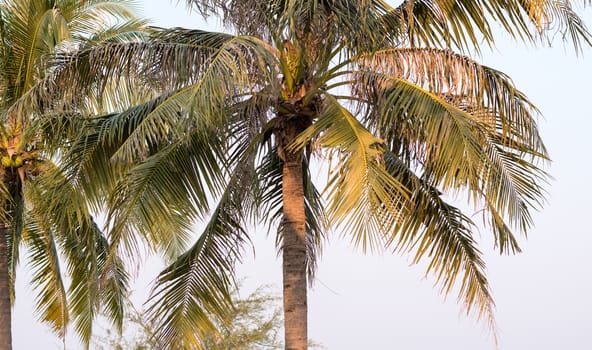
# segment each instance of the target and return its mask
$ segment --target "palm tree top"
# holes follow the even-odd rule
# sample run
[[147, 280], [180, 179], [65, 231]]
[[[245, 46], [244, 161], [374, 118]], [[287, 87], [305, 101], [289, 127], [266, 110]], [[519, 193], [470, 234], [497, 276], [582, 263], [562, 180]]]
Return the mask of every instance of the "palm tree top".
[[[305, 226], [305, 267], [311, 278], [329, 226], [344, 231], [359, 247], [370, 249], [381, 247], [411, 254], [416, 262], [424, 260], [445, 294], [455, 290], [463, 304], [494, 327], [493, 300], [474, 233], [478, 224], [442, 195], [458, 192], [483, 213], [483, 222], [491, 230], [501, 253], [520, 251], [514, 233], [526, 233], [532, 225], [531, 212], [543, 205], [547, 175], [542, 167], [548, 157], [537, 127], [538, 110], [504, 73], [476, 62], [466, 54], [484, 44], [494, 45], [494, 24], [516, 38], [537, 43], [558, 31], [578, 49], [591, 43], [591, 36], [569, 2], [543, 1], [407, 1], [395, 5], [382, 1], [201, 1], [188, 2], [206, 15], [217, 14], [237, 35], [184, 29], [155, 29], [149, 42], [106, 43], [55, 59], [51, 77], [32, 89], [27, 101], [59, 99], [73, 102], [84, 94], [113, 101], [121, 94], [140, 94], [148, 98], [130, 109], [101, 118], [92, 118], [83, 139], [73, 142], [70, 162], [82, 182], [93, 171], [100, 171], [105, 182], [84, 184], [98, 197], [116, 187], [109, 200], [113, 242], [132, 251], [137, 243], [132, 232], [140, 232], [173, 256], [186, 243], [190, 219], [209, 217], [199, 241], [161, 274], [154, 295], [153, 315], [163, 321], [160, 335], [172, 344], [180, 340], [199, 345], [199, 335], [191, 331], [200, 321], [208, 328], [207, 311], [221, 311], [229, 304], [227, 285], [233, 281], [234, 263], [239, 260], [249, 239], [247, 228], [254, 220], [278, 228], [278, 248], [284, 250], [287, 236]], [[294, 175], [305, 218], [304, 226], [286, 216], [286, 174]], [[330, 160], [328, 181], [324, 190], [317, 190], [307, 168], [314, 159]], [[117, 95], [103, 88], [119, 83]]]

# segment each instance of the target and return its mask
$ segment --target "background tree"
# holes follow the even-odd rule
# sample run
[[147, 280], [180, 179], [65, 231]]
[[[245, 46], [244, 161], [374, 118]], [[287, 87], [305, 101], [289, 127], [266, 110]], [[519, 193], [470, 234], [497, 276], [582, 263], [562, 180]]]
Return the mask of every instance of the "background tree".
[[[237, 349], [235, 350], [281, 349], [280, 335], [281, 331], [281, 310], [278, 304], [280, 299], [272, 294], [267, 288], [261, 287], [245, 298], [240, 298], [236, 290], [232, 292], [234, 307], [230, 314], [224, 315], [227, 319], [220, 324], [221, 335], [212, 335], [205, 340], [205, 347], [210, 350]], [[105, 336], [96, 336], [94, 341], [96, 349], [153, 349], [158, 347], [155, 341], [154, 332], [155, 326], [140, 311], [134, 310], [126, 316], [125, 326], [122, 334], [115, 334], [108, 330]], [[213, 319], [219, 317], [212, 314]]]
[[[31, 104], [19, 102], [30, 93], [30, 89], [45, 76], [48, 58], [59, 49], [75, 50], [105, 40], [112, 42], [139, 38], [143, 22], [134, 18], [128, 3], [123, 1], [25, 0], [2, 0], [0, 4], [0, 153], [1, 161], [0, 176], [0, 349], [11, 349], [11, 305], [14, 299], [15, 274], [22, 247], [26, 248], [27, 261], [32, 270], [32, 286], [38, 293], [36, 304], [40, 319], [48, 324], [60, 337], [64, 337], [68, 325], [73, 319], [75, 328], [84, 342], [89, 342], [93, 317], [102, 308], [120, 328], [127, 276], [118, 257], [112, 257], [115, 263], [108, 266], [103, 265], [109, 253], [107, 240], [90, 215], [90, 205], [81, 188], [69, 179], [56, 162], [60, 154], [48, 152], [51, 148], [43, 131], [52, 131], [40, 127], [39, 111], [49, 106], [42, 101]], [[64, 276], [71, 278], [69, 286], [64, 282]], [[60, 257], [64, 258], [65, 266], [61, 266]]]
[[[577, 47], [590, 43], [590, 35], [568, 1], [407, 1], [395, 7], [384, 1], [196, 1], [191, 2], [205, 15], [220, 15], [236, 35], [182, 29], [156, 30], [149, 44], [110, 44], [81, 52], [56, 63], [52, 80], [59, 82], [56, 89], [42, 83], [35, 92], [44, 98], [72, 98], [72, 91], [101, 95], [105, 79], [134, 78], [134, 89], [161, 90], [162, 94], [119, 114], [89, 120], [88, 133], [72, 146], [69, 158], [78, 175], [99, 171], [108, 182], [83, 183], [98, 195], [108, 193], [108, 185], [117, 184], [109, 200], [112, 246], [133, 252], [137, 245], [136, 231], [173, 254], [186, 242], [191, 221], [210, 214], [206, 227], [195, 244], [161, 273], [152, 300], [151, 315], [156, 319], [158, 340], [174, 347], [202, 347], [209, 331], [217, 327], [207, 315], [224, 313], [229, 307], [234, 267], [249, 239], [248, 224], [262, 222], [277, 228], [277, 243], [283, 257], [286, 349], [307, 348], [306, 283], [312, 280], [328, 226], [339, 230], [364, 250], [388, 249], [412, 254], [416, 262], [424, 260], [446, 295], [455, 288], [468, 313], [474, 311], [494, 328], [493, 301], [484, 271], [484, 264], [472, 233], [476, 225], [463, 211], [444, 200], [447, 193], [463, 194], [483, 215], [501, 253], [519, 251], [514, 232], [526, 232], [532, 224], [531, 209], [541, 206], [546, 175], [539, 165], [548, 158], [535, 121], [538, 110], [505, 74], [481, 65], [467, 56], [470, 50], [495, 43], [491, 27], [495, 22], [515, 38], [536, 42], [548, 38], [550, 23]], [[330, 172], [325, 190], [318, 192], [308, 170], [313, 159], [328, 160]]]
[[[233, 307], [230, 313], [224, 315], [225, 319], [218, 322], [220, 334], [213, 333], [205, 337], [204, 347], [209, 350], [270, 350], [283, 348], [280, 336], [282, 329], [281, 307], [277, 304], [281, 301], [268, 287], [264, 286], [254, 291], [245, 298], [241, 298], [237, 289], [232, 291]], [[105, 335], [94, 335], [93, 348], [99, 350], [139, 350], [160, 348], [156, 342], [155, 331], [156, 326], [141, 312], [131, 306], [131, 312], [126, 314], [123, 332], [113, 332], [109, 329], [104, 329]], [[310, 341], [309, 347], [317, 349], [324, 349], [321, 345]], [[209, 315], [214, 319], [219, 319], [219, 315]]]

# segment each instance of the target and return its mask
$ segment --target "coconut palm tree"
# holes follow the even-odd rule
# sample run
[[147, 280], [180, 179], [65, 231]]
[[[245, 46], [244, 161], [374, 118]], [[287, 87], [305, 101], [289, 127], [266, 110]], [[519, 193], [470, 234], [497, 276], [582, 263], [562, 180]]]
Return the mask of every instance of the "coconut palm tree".
[[[56, 96], [68, 102], [81, 93], [112, 99], [103, 86], [113, 84], [152, 94], [152, 98], [123, 112], [88, 120], [85, 135], [71, 145], [68, 160], [81, 184], [99, 197], [109, 192], [111, 247], [134, 253], [141, 239], [156, 243], [172, 257], [187, 241], [193, 221], [206, 218], [205, 228], [194, 244], [158, 275], [149, 310], [158, 325], [157, 340], [173, 348], [201, 348], [204, 335], [216, 324], [207, 315], [225, 312], [230, 306], [229, 288], [234, 279], [234, 267], [251, 240], [253, 223], [277, 230], [276, 242], [283, 259], [283, 290], [286, 350], [307, 348], [307, 283], [312, 283], [328, 228], [337, 230], [363, 250], [389, 250], [412, 255], [414, 262], [424, 261], [445, 295], [454, 291], [467, 310], [494, 327], [494, 302], [484, 270], [485, 265], [474, 237], [476, 225], [470, 215], [446, 200], [449, 193], [464, 197], [481, 213], [501, 253], [520, 251], [515, 235], [527, 232], [532, 225], [531, 211], [543, 205], [546, 174], [541, 166], [548, 157], [536, 126], [537, 109], [506, 75], [469, 57], [483, 45], [494, 46], [494, 23], [515, 38], [538, 44], [558, 31], [577, 48], [590, 44], [590, 34], [568, 1], [405, 1], [396, 6], [381, 0], [287, 1], [189, 0], [205, 16], [218, 14], [234, 34], [184, 29], [155, 29], [148, 43], [106, 44], [55, 60], [52, 78], [38, 86], [28, 101], [47, 100]], [[328, 170], [327, 184], [315, 183], [309, 171], [313, 162], [322, 162]], [[80, 119], [65, 118], [59, 125], [74, 125], [80, 130]], [[97, 172], [105, 181], [84, 181]]]
[[[127, 276], [119, 259], [106, 270], [103, 264], [108, 254], [108, 241], [93, 219], [90, 213], [91, 206], [82, 189], [68, 178], [59, 165], [59, 154], [50, 152], [52, 148], [44, 136], [52, 130], [43, 128], [37, 112], [45, 108], [41, 102], [34, 105], [20, 104], [19, 100], [45, 76], [48, 58], [58, 50], [72, 50], [106, 40], [113, 42], [140, 38], [143, 22], [133, 16], [129, 4], [123, 1], [27, 0], [1, 0], [0, 5], [0, 159], [0, 349], [11, 349], [11, 305], [14, 300], [14, 288], [16, 268], [23, 249], [32, 272], [32, 286], [37, 292], [36, 306], [41, 320], [45, 322], [61, 337], [65, 337], [66, 330], [71, 321], [84, 342], [88, 344], [95, 315], [104, 308], [115, 323], [121, 323], [122, 303], [126, 290]], [[12, 109], [16, 105], [20, 106], [18, 110]], [[69, 283], [64, 280], [67, 275]]]

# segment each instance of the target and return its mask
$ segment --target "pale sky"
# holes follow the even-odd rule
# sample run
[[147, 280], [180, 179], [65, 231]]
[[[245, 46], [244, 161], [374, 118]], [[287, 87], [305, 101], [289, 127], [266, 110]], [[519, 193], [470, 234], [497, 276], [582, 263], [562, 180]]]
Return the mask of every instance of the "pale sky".
[[[480, 234], [492, 290], [497, 306], [496, 316], [500, 332], [500, 350], [587, 350], [592, 349], [592, 227], [592, 106], [592, 98], [589, 87], [592, 81], [592, 49], [586, 49], [583, 58], [557, 40], [551, 48], [533, 48], [504, 39], [499, 41], [495, 52], [485, 50], [479, 62], [509, 74], [517, 85], [540, 109], [545, 117], [540, 120], [540, 129], [553, 161], [548, 170], [554, 178], [549, 187], [548, 203], [541, 212], [534, 214], [535, 227], [521, 243], [524, 252], [515, 256], [499, 256], [493, 248], [490, 232], [483, 230]], [[317, 282], [309, 294], [309, 337], [331, 350], [369, 349], [382, 350], [398, 349], [409, 350], [489, 350], [495, 347], [483, 324], [464, 316], [454, 294], [445, 301], [421, 268], [410, 265], [409, 257], [397, 255], [363, 255], [334, 233], [330, 238], [320, 265]], [[26, 272], [21, 269], [17, 285], [17, 300], [13, 318], [14, 350], [42, 349], [61, 349], [63, 344], [32, 316], [33, 293], [28, 290]], [[263, 284], [272, 284], [279, 293], [281, 285], [281, 259], [277, 258], [272, 238], [265, 240], [265, 233], [262, 229], [254, 238], [256, 257], [247, 255], [244, 264], [239, 267], [239, 276], [245, 278], [244, 294]], [[144, 16], [152, 19], [154, 24], [163, 27], [181, 27], [213, 30], [214, 26], [206, 26], [197, 14], [189, 15], [182, 0], [179, 6], [166, 0], [141, 0]], [[136, 297], [141, 300], [150, 286], [146, 283], [157, 275], [158, 268], [145, 268], [138, 283]], [[66, 349], [80, 349], [75, 340], [68, 339]], [[592, 27], [592, 10], [585, 11], [586, 22]]]

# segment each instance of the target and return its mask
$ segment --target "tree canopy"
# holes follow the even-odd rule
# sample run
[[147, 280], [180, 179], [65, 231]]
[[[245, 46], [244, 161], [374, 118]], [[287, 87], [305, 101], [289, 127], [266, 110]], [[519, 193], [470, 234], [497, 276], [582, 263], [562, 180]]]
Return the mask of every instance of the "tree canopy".
[[[45, 129], [41, 114], [50, 109], [51, 101], [38, 100], [32, 104], [28, 98], [39, 82], [52, 74], [47, 65], [51, 56], [59, 51], [87, 48], [99, 42], [119, 42], [140, 39], [145, 23], [134, 17], [128, 3], [124, 1], [24, 0], [2, 0], [0, 4], [0, 154], [1, 161], [0, 173], [0, 349], [11, 349], [11, 305], [14, 300], [14, 285], [17, 264], [24, 257], [32, 271], [32, 287], [36, 292], [36, 307], [40, 320], [47, 323], [60, 337], [64, 337], [69, 324], [73, 324], [83, 341], [88, 342], [92, 328], [92, 322], [98, 310], [105, 310], [116, 325], [121, 326], [123, 300], [126, 295], [127, 275], [118, 256], [111, 253], [108, 240], [91, 215], [91, 207], [83, 190], [60, 168], [60, 154], [50, 141], [54, 136], [50, 127]], [[112, 264], [104, 265], [108, 255], [113, 255]]]
[[[531, 212], [542, 206], [547, 175], [541, 165], [549, 159], [535, 121], [540, 112], [504, 73], [480, 64], [468, 55], [483, 45], [495, 45], [493, 26], [498, 25], [516, 39], [538, 43], [559, 32], [578, 49], [591, 43], [589, 32], [568, 1], [408, 1], [395, 5], [379, 0], [290, 1], [188, 1], [204, 15], [219, 15], [233, 34], [190, 29], [154, 29], [147, 42], [105, 43], [60, 56], [53, 62], [51, 78], [35, 86], [27, 101], [57, 101], [53, 107], [77, 109], [84, 96], [112, 101], [135, 93], [149, 98], [119, 113], [93, 118], [66, 117], [55, 121], [60, 128], [83, 130], [82, 137], [70, 140], [65, 158], [77, 181], [97, 200], [108, 197], [111, 247], [133, 254], [143, 238], [175, 259], [159, 276], [149, 310], [157, 325], [157, 338], [170, 346], [203, 347], [206, 332], [217, 327], [208, 315], [225, 313], [230, 307], [234, 267], [251, 240], [253, 223], [276, 229], [278, 248], [283, 255], [286, 349], [306, 348], [306, 286], [311, 282], [329, 229], [338, 230], [364, 250], [386, 249], [411, 255], [415, 262], [426, 261], [428, 273], [436, 279], [445, 295], [454, 290], [467, 312], [473, 312], [494, 328], [494, 304], [470, 215], [446, 200], [446, 194], [459, 194], [482, 215], [501, 253], [519, 252], [516, 233], [526, 233], [532, 225]], [[329, 172], [325, 188], [318, 190], [308, 168], [313, 160], [327, 161]], [[192, 221], [205, 219], [205, 229], [187, 252], [175, 257], [188, 244]]]

